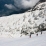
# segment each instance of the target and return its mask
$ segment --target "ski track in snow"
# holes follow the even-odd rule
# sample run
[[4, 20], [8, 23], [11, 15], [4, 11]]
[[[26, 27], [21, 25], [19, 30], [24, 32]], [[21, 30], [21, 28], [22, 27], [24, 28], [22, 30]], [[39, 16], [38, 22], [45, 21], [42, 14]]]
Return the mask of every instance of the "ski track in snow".
[[27, 36], [26, 36], [19, 38], [0, 38], [0, 46], [46, 46], [46, 34], [45, 33], [43, 34], [38, 36], [32, 35], [32, 38], [31, 38]]

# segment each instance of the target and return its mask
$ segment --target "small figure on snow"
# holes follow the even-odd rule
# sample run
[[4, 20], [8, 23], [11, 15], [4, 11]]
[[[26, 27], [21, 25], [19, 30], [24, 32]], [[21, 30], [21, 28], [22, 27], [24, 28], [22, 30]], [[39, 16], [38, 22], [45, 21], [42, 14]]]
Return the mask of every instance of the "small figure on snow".
[[42, 30], [41, 33], [42, 35]]
[[36, 36], [38, 36], [38, 33], [36, 33]]
[[31, 37], [31, 31], [30, 33], [30, 39]]

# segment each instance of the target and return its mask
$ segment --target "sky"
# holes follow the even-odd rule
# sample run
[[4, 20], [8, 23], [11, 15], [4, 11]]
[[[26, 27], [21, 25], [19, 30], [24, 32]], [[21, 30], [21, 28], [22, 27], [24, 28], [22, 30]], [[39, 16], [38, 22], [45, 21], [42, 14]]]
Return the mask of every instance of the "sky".
[[[23, 13], [25, 11], [29, 9], [34, 7], [36, 4], [37, 3], [41, 0], [0, 0], [0, 16], [8, 15], [13, 14]], [[45, 1], [43, 0], [42, 0], [40, 1]]]
[[[5, 4], [5, 5], [8, 9], [12, 9], [18, 11], [22, 9], [27, 9], [32, 7], [40, 0], [34, 0], [36, 1], [32, 0], [14, 0], [14, 4], [13, 5], [11, 4]], [[33, 3], [33, 4], [32, 5], [32, 3]], [[17, 8], [16, 9], [16, 7], [17, 7]]]

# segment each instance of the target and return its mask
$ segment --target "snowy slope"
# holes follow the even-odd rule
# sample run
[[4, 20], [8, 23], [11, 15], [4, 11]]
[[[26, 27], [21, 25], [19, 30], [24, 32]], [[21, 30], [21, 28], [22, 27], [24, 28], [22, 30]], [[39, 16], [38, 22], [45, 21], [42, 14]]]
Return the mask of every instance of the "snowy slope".
[[46, 46], [46, 32], [43, 32], [42, 36], [39, 32], [39, 36], [33, 35], [32, 34], [32, 38], [27, 37], [29, 36], [18, 38], [9, 38], [11, 39], [8, 38], [4, 39], [6, 38], [0, 39], [0, 46]]
[[[14, 15], [7, 16], [6, 17], [4, 16], [4, 17], [0, 17], [0, 37], [20, 37], [22, 32], [24, 31], [30, 33], [30, 32], [34, 32], [38, 30], [38, 28], [34, 28], [34, 27], [38, 27], [40, 24], [44, 23], [46, 25], [46, 2], [39, 4], [36, 6], [36, 10], [35, 11], [31, 11], [30, 10], [24, 13], [21, 14], [14, 14]], [[41, 5], [45, 5], [41, 7]], [[23, 36], [24, 34], [22, 34]], [[43, 8], [41, 9], [41, 8]], [[46, 28], [46, 26], [45, 27]], [[29, 11], [30, 11], [30, 12]]]

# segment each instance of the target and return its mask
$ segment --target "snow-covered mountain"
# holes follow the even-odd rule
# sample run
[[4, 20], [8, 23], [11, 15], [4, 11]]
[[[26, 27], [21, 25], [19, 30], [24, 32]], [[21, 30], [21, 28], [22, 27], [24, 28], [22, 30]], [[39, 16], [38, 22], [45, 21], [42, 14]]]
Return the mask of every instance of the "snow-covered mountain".
[[31, 33], [29, 32], [34, 32], [34, 34], [37, 30], [38, 32], [38, 26], [42, 24], [44, 24], [44, 28], [46, 28], [46, 2], [45, 2], [38, 4], [34, 9], [36, 10], [31, 11], [33, 10], [28, 10], [27, 12], [20, 14], [15, 14], [8, 16], [0, 17], [0, 37], [21, 37], [19, 36], [26, 34], [24, 35]]

